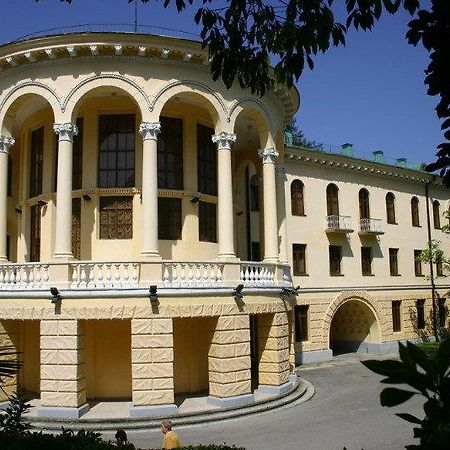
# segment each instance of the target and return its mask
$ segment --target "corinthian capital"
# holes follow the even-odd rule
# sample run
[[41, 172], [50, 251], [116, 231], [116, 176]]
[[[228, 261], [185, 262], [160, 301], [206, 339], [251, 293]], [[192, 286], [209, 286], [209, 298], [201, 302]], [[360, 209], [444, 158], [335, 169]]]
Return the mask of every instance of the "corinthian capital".
[[62, 123], [60, 124], [54, 124], [53, 129], [55, 133], [59, 136], [59, 141], [68, 141], [72, 142], [74, 136], [78, 135], [78, 128], [75, 124], [69, 123]]
[[15, 139], [11, 137], [7, 136], [0, 135], [0, 153], [4, 153], [9, 154], [9, 148], [15, 143]]
[[143, 140], [157, 140], [157, 138], [161, 130], [161, 126], [160, 122], [142, 122], [139, 127], [139, 132], [142, 136]]
[[275, 161], [275, 157], [276, 159], [279, 155], [275, 148], [264, 148], [266, 149], [262, 149], [258, 150], [258, 154], [262, 160], [263, 164], [270, 163], [274, 163]]
[[219, 133], [212, 136], [212, 142], [218, 144], [218, 149], [231, 149], [231, 145], [236, 141], [236, 134], [230, 133], [228, 133], [223, 131]]

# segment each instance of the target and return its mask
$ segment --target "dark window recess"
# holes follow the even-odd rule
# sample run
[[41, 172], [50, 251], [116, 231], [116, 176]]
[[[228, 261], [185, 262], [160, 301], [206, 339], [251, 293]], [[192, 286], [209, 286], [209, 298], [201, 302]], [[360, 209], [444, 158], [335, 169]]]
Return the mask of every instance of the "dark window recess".
[[103, 115], [99, 116], [99, 150], [98, 173], [98, 186], [102, 188], [133, 187], [135, 184], [135, 116], [131, 114], [129, 115]]
[[401, 331], [401, 301], [393, 301], [392, 304], [392, 317], [393, 331], [396, 332]]
[[115, 240], [132, 239], [133, 235], [133, 210], [132, 197], [124, 196], [116, 197], [100, 197], [100, 239], [110, 239]]
[[12, 196], [12, 185], [13, 165], [13, 161], [11, 155], [8, 154], [8, 159], [7, 178], [8, 176], [7, 183], [7, 196]]
[[8, 261], [11, 261], [11, 236], [9, 235], [7, 235], [6, 248], [7, 255], [6, 256]]
[[217, 242], [216, 233], [216, 205], [213, 203], [199, 202], [199, 240], [206, 242]]
[[438, 255], [436, 257], [436, 275], [439, 276], [443, 276], [444, 274], [443, 269], [443, 265], [442, 256]]
[[434, 227], [435, 229], [439, 229], [441, 228], [440, 221], [440, 203], [436, 200], [434, 200], [432, 205], [433, 209], [433, 221]]
[[360, 219], [369, 219], [370, 217], [369, 196], [369, 192], [365, 189], [364, 188], [359, 191], [359, 203]]
[[445, 303], [446, 303], [446, 299], [444, 298], [439, 298], [438, 301], [438, 309], [439, 323], [439, 327], [444, 328], [446, 327], [447, 311]]
[[424, 311], [425, 300], [423, 299], [418, 299], [416, 302], [417, 323], [417, 327], [420, 331], [421, 330], [425, 328], [425, 309]]
[[30, 262], [40, 262], [40, 253], [41, 231], [41, 206], [35, 205], [30, 207], [30, 249], [29, 254], [30, 258]]
[[421, 255], [421, 250], [414, 250], [414, 264], [415, 276], [421, 276], [423, 275], [422, 270], [422, 264], [420, 259], [419, 259]]
[[43, 165], [44, 139], [44, 127], [42, 127], [32, 132], [31, 137], [30, 167], [30, 177], [29, 196], [34, 197], [42, 194]]
[[161, 132], [158, 138], [157, 144], [158, 152], [158, 188], [183, 190], [183, 122], [181, 119], [162, 117], [160, 118], [161, 126]]
[[158, 239], [165, 240], [177, 240], [181, 239], [182, 225], [182, 206], [181, 199], [177, 198], [158, 198]]
[[73, 256], [77, 259], [81, 259], [81, 198], [74, 198], [72, 201], [72, 252]]
[[261, 259], [260, 242], [251, 242], [251, 256], [250, 260], [256, 262], [261, 261]]
[[411, 214], [412, 226], [416, 227], [420, 227], [419, 214], [419, 201], [417, 197], [413, 197], [411, 200]]
[[338, 216], [339, 214], [339, 202], [338, 195], [339, 191], [336, 185], [330, 183], [327, 187], [326, 191], [327, 203], [327, 215], [330, 216], [334, 215]]
[[303, 183], [299, 180], [294, 180], [291, 184], [291, 211], [292, 215], [299, 216], [304, 216], [304, 187]]
[[253, 211], [258, 211], [260, 210], [259, 193], [259, 181], [257, 175], [253, 175], [250, 180], [250, 210]]
[[78, 130], [78, 135], [74, 136], [73, 143], [73, 155], [72, 178], [72, 190], [82, 189], [82, 175], [83, 153], [83, 123], [84, 123], [82, 118], [77, 118], [76, 123]]
[[395, 276], [399, 275], [398, 266], [398, 249], [394, 248], [389, 248], [389, 258], [390, 274], [391, 276]]
[[214, 129], [198, 124], [197, 127], [197, 169], [198, 191], [205, 194], [217, 196], [217, 150], [212, 140], [212, 136], [214, 133]]
[[329, 259], [330, 275], [341, 275], [341, 267], [342, 251], [341, 246], [330, 245], [329, 248]]
[[306, 269], [306, 244], [293, 244], [293, 271], [294, 275], [299, 276], [307, 274]]
[[362, 275], [366, 276], [371, 275], [372, 275], [372, 248], [370, 247], [361, 247], [361, 261]]
[[295, 338], [297, 342], [308, 341], [308, 315], [309, 305], [295, 305]]
[[395, 209], [395, 198], [394, 194], [390, 193], [389, 192], [386, 196], [386, 205], [387, 223], [390, 224], [396, 224]]

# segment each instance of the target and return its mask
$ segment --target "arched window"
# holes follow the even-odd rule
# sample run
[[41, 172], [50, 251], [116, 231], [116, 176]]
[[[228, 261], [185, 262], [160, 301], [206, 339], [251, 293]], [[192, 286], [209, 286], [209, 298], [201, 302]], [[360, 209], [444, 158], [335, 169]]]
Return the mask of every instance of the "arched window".
[[387, 223], [390, 224], [396, 224], [395, 209], [395, 197], [393, 193], [389, 192], [386, 196], [386, 207]]
[[327, 215], [330, 216], [338, 216], [339, 214], [339, 200], [338, 195], [339, 191], [338, 187], [334, 184], [329, 184], [327, 187], [326, 191], [327, 201]]
[[419, 201], [417, 197], [412, 197], [411, 202], [411, 212], [412, 226], [418, 227], [420, 226], [419, 215]]
[[304, 212], [304, 192], [303, 194], [304, 187], [303, 183], [299, 180], [294, 180], [291, 184], [291, 209], [292, 215], [301, 216], [305, 215]]
[[440, 221], [440, 205], [439, 201], [435, 200], [434, 202], [433, 200], [433, 217], [434, 227], [435, 229], [439, 229], [441, 228]]
[[250, 179], [250, 210], [253, 211], [259, 211], [259, 181], [257, 176], [255, 173]]
[[369, 193], [366, 188], [362, 188], [359, 192], [359, 201], [360, 219], [368, 219], [370, 218], [369, 197]]

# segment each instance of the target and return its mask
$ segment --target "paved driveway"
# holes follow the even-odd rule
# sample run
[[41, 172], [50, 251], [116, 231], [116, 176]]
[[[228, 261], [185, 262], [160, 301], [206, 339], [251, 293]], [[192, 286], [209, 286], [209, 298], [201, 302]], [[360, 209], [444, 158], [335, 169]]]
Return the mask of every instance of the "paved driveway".
[[[337, 365], [300, 370], [301, 375], [314, 385], [316, 393], [308, 402], [253, 416], [234, 419], [206, 425], [177, 427], [177, 432], [185, 445], [204, 443], [226, 443], [244, 447], [249, 450], [269, 450], [274, 449], [342, 450], [344, 446], [349, 450], [392, 450], [403, 449], [405, 445], [413, 443], [411, 426], [393, 414], [397, 412], [406, 412], [421, 415], [421, 404], [418, 398], [394, 409], [379, 406], [379, 393], [382, 386], [379, 382], [381, 378], [369, 371], [360, 362], [348, 361]], [[137, 446], [144, 448], [161, 448], [162, 436], [158, 431], [129, 433], [130, 440]]]

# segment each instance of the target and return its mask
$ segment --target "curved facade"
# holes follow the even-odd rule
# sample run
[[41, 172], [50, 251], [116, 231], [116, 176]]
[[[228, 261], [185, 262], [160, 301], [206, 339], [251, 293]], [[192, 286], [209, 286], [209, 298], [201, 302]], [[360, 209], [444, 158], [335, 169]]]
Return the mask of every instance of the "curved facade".
[[[86, 411], [88, 399], [129, 399], [131, 416], [176, 413], [176, 395], [203, 393], [213, 405], [227, 406], [252, 402], [256, 393], [277, 395], [292, 387], [295, 362], [325, 358], [342, 349], [380, 351], [395, 340], [415, 337], [409, 308], [423, 301], [424, 313], [430, 306], [426, 280], [414, 273], [413, 249], [423, 249], [427, 241], [424, 188], [432, 176], [402, 167], [389, 168], [378, 162], [358, 162], [348, 156], [322, 154], [285, 144], [284, 125], [298, 109], [298, 92], [280, 87], [261, 99], [237, 87], [228, 90], [220, 83], [211, 81], [207, 55], [196, 42], [157, 36], [110, 33], [88, 33], [43, 37], [0, 47], [0, 271], [0, 342], [19, 349], [24, 367], [8, 389], [24, 389], [39, 398], [38, 415], [77, 417]], [[430, 187], [431, 214], [448, 207], [448, 194], [435, 180]], [[392, 331], [393, 317], [400, 317], [400, 330]], [[435, 218], [435, 238], [445, 239]], [[413, 197], [418, 201], [416, 213], [408, 213]], [[297, 298], [291, 288], [301, 285]]]

